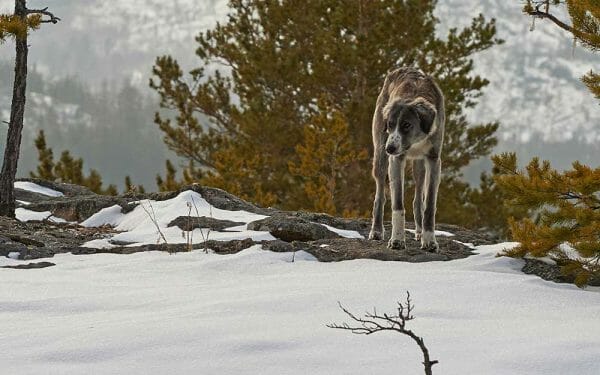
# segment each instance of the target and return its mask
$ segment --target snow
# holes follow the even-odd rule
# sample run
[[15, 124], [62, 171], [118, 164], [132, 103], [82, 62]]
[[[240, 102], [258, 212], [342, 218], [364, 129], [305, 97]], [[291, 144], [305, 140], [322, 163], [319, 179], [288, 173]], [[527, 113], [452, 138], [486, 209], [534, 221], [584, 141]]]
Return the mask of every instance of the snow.
[[28, 191], [45, 195], [55, 197], [60, 197], [65, 195], [58, 191], [45, 187], [39, 185], [31, 182], [23, 181], [17, 181], [14, 183], [14, 187], [19, 189]]
[[50, 211], [34, 211], [23, 208], [16, 208], [15, 213], [16, 219], [23, 222], [32, 221], [39, 221], [48, 220], [55, 223], [66, 223], [67, 221], [61, 218], [53, 216]]
[[[0, 361], [6, 374], [117, 374], [322, 374], [422, 374], [421, 355], [416, 346], [404, 336], [389, 334], [359, 336], [325, 327], [327, 323], [348, 321], [336, 302], [359, 314], [376, 306], [379, 312], [390, 311], [409, 289], [415, 304], [415, 320], [408, 324], [423, 337], [432, 357], [440, 361], [434, 368], [434, 373], [449, 375], [458, 374], [597, 374], [600, 351], [600, 288], [582, 290], [570, 285], [556, 284], [519, 272], [523, 261], [495, 256], [515, 243], [477, 247], [478, 255], [450, 262], [409, 263], [359, 260], [322, 264], [305, 252], [287, 253], [264, 252], [258, 244], [237, 254], [223, 256], [199, 251], [170, 255], [161, 251], [125, 255], [103, 254], [78, 256], [59, 253], [52, 260], [57, 266], [36, 270], [1, 270], [3, 287], [0, 291]], [[0, 265], [24, 263], [12, 259], [0, 258]]]
[[18, 259], [20, 255], [20, 252], [10, 252], [7, 256], [8, 258], [13, 259]]
[[[321, 263], [304, 250], [293, 253], [270, 253], [257, 244], [231, 256], [198, 250], [184, 253], [144, 252], [128, 255], [106, 254], [85, 255], [57, 254], [51, 259], [56, 266], [35, 270], [1, 269], [0, 310], [0, 361], [6, 374], [115, 374], [299, 374], [422, 374], [421, 354], [413, 342], [397, 334], [354, 335], [325, 327], [327, 323], [349, 321], [337, 306], [338, 301], [357, 315], [376, 307], [379, 312], [391, 312], [410, 290], [416, 309], [409, 327], [423, 337], [433, 359], [440, 360], [433, 373], [448, 374], [597, 374], [600, 351], [600, 288], [579, 289], [573, 285], [557, 284], [520, 272], [524, 261], [495, 255], [516, 246], [517, 242], [475, 247], [475, 256], [449, 262], [408, 263], [367, 260]], [[256, 241], [274, 238], [267, 232], [247, 231], [247, 223], [267, 217], [244, 211], [225, 211], [212, 206], [193, 190], [164, 201], [145, 200], [127, 214], [118, 206], [107, 207], [80, 224], [87, 227], [109, 225], [121, 232], [111, 237], [90, 241], [83, 246], [99, 248], [115, 247], [110, 241], [119, 240], [134, 245], [156, 243], [157, 231], [152, 216], [170, 243], [186, 242], [179, 227], [166, 227], [175, 218], [187, 215], [191, 204], [193, 216], [205, 216], [245, 223], [220, 232], [197, 229], [192, 232], [195, 244], [202, 241], [202, 236], [217, 240], [252, 238]], [[19, 208], [16, 213], [20, 220], [32, 220], [51, 215]], [[0, 259], [0, 266], [26, 264], [14, 253]], [[362, 238], [359, 233], [326, 226], [330, 230], [350, 238]], [[435, 234], [453, 236], [448, 231]]]
[[354, 238], [363, 239], [365, 238], [361, 234], [356, 231], [339, 229], [325, 224], [320, 224], [324, 226], [329, 230], [341, 236], [341, 237], [350, 238]]
[[[219, 209], [209, 204], [200, 194], [188, 190], [171, 199], [162, 201], [146, 200], [140, 201], [138, 206], [131, 212], [123, 214], [120, 206], [117, 205], [101, 210], [80, 224], [87, 227], [94, 227], [104, 225], [114, 226], [116, 230], [124, 232], [115, 235], [110, 239], [130, 243], [134, 245], [151, 244], [164, 241], [159, 233], [152, 218], [156, 218], [156, 222], [168, 243], [186, 243], [186, 237], [182, 235], [182, 230], [176, 226], [168, 227], [168, 223], [181, 216], [187, 216], [191, 205], [191, 216], [202, 216], [247, 223], [265, 218], [266, 216], [244, 211], [231, 211]], [[225, 241], [250, 238], [255, 241], [276, 239], [269, 232], [247, 230], [246, 225], [232, 227], [222, 232], [212, 231], [205, 229], [196, 229], [191, 232], [195, 244], [201, 242], [205, 239], [221, 241]], [[106, 239], [90, 241], [82, 246], [88, 247], [112, 247]]]

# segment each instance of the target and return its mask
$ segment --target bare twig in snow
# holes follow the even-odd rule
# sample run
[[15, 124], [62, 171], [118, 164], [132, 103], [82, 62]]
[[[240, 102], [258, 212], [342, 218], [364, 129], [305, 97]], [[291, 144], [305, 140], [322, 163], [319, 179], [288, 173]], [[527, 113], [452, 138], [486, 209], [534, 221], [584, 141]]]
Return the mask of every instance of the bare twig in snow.
[[188, 208], [187, 230], [183, 232], [186, 239], [187, 250], [192, 252], [193, 236], [193, 229], [191, 226], [191, 216], [192, 204], [188, 201], [186, 204]]
[[145, 212], [156, 227], [158, 235], [159, 235], [157, 242], [159, 244], [161, 237], [162, 239], [167, 246], [168, 242], [159, 225], [156, 216], [154, 209], [152, 205], [148, 199], [147, 201], [150, 208], [150, 209], [146, 208], [143, 203], [144, 202], [140, 200], [140, 205]]
[[[200, 233], [202, 237], [204, 244], [204, 249], [205, 253], [208, 253], [208, 243], [211, 230], [210, 228], [207, 228], [206, 236], [204, 233], [201, 227], [200, 229]], [[193, 206], [194, 206], [196, 213], [196, 217], [200, 218], [199, 210], [198, 210], [197, 206], [193, 197], [191, 197]], [[212, 219], [213, 217], [212, 210], [212, 206], [209, 205], [209, 214]]]
[[379, 315], [374, 308], [372, 313], [368, 312], [361, 318], [352, 313], [338, 302], [341, 309], [347, 315], [357, 324], [352, 326], [345, 322], [341, 324], [333, 323], [326, 325], [330, 328], [348, 330], [355, 334], [360, 334], [369, 335], [377, 332], [388, 331], [394, 331], [408, 336], [413, 339], [422, 351], [424, 360], [423, 363], [426, 375], [432, 375], [432, 366], [439, 362], [436, 360], [431, 360], [429, 356], [429, 352], [422, 337], [417, 336], [413, 331], [406, 328], [406, 323], [415, 318], [412, 314], [414, 307], [410, 298], [410, 294], [408, 291], [405, 304], [398, 302], [397, 312], [391, 315], [386, 313]]

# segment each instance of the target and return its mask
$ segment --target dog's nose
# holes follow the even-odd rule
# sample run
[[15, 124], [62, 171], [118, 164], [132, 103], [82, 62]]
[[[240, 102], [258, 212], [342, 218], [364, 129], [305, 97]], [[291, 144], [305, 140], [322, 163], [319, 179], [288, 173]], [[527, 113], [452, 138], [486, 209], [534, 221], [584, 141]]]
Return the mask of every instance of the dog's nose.
[[391, 144], [386, 146], [386, 152], [389, 154], [394, 154], [396, 152], [397, 148], [393, 145], [392, 146]]

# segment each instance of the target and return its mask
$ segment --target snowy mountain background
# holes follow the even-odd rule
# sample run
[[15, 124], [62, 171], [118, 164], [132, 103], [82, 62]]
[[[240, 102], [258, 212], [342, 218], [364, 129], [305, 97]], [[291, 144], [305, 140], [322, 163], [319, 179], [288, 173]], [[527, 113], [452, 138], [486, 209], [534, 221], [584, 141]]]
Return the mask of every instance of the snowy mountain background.
[[[223, 20], [227, 13], [226, 0], [137, 0], [119, 1], [29, 0], [29, 7], [48, 7], [64, 20], [57, 25], [48, 25], [31, 37], [30, 62], [42, 81], [36, 93], [31, 84], [30, 97], [37, 108], [28, 106], [27, 128], [29, 133], [24, 135], [20, 175], [24, 176], [35, 167], [36, 155], [32, 140], [38, 128], [45, 128], [49, 145], [55, 149], [55, 155], [66, 148], [86, 161], [85, 168], [97, 168], [108, 182], [121, 185], [125, 175], [130, 174], [135, 181], [153, 189], [157, 165], [161, 165], [165, 158], [174, 156], [162, 145], [162, 136], [152, 121], [156, 100], [147, 84], [154, 60], [158, 55], [171, 54], [179, 60], [184, 68], [192, 68], [196, 65], [194, 37], [202, 30], [213, 26], [217, 20]], [[581, 75], [593, 68], [596, 56], [573, 44], [571, 39], [559, 29], [539, 20], [533, 32], [528, 31], [532, 21], [522, 14], [520, 1], [468, 0], [444, 0], [439, 2], [437, 14], [441, 21], [440, 34], [444, 34], [448, 27], [462, 27], [480, 12], [497, 19], [499, 36], [507, 42], [475, 57], [475, 65], [478, 72], [491, 81], [482, 98], [480, 105], [468, 114], [473, 122], [501, 121], [497, 151], [515, 150], [524, 162], [536, 155], [552, 161], [555, 166], [566, 169], [574, 159], [594, 165], [600, 164], [600, 129], [597, 125], [600, 109], [596, 101], [579, 80]], [[77, 98], [57, 98], [46, 88], [66, 76], [93, 96], [107, 87], [115, 88], [110, 93], [119, 93], [123, 87], [132, 87], [144, 100], [143, 113], [132, 126], [129, 114], [123, 113], [110, 119], [100, 118]], [[10, 86], [4, 82], [0, 87], [0, 115], [5, 119], [9, 108]], [[14, 53], [12, 42], [0, 47], [0, 60], [10, 63]], [[476, 181], [479, 172], [490, 165], [483, 159], [467, 172], [470, 181]], [[0, 0], [0, 11], [9, 12], [14, 3], [9, 0]], [[130, 147], [126, 159], [113, 157], [120, 147]], [[56, 111], [60, 121], [47, 121], [47, 111]], [[0, 145], [5, 141], [2, 134]]]

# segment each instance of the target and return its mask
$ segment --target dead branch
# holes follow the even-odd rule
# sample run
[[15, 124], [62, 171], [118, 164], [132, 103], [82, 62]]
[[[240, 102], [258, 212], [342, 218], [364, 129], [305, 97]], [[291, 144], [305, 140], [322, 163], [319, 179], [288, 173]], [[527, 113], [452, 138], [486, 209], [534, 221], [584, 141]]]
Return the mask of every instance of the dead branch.
[[394, 331], [410, 337], [418, 345], [422, 352], [424, 360], [423, 363], [426, 375], [432, 375], [432, 366], [439, 362], [430, 359], [429, 352], [422, 337], [417, 336], [412, 330], [406, 328], [406, 323], [415, 318], [412, 314], [414, 307], [410, 298], [410, 293], [407, 292], [406, 303], [398, 302], [397, 310], [396, 314], [378, 314], [375, 308], [370, 312], [366, 312], [363, 317], [359, 317], [354, 314], [345, 308], [342, 304], [338, 302], [340, 309], [354, 321], [359, 324], [352, 326], [345, 322], [340, 324], [336, 323], [327, 324], [327, 327], [337, 329], [348, 330], [355, 334], [360, 334], [369, 335], [377, 332], [388, 331]]
[[39, 22], [44, 23], [51, 23], [55, 24], [62, 19], [58, 18], [54, 14], [49, 11], [48, 12], [48, 7], [45, 8], [41, 9], [27, 9], [26, 12], [27, 15], [34, 14], [40, 14], [40, 15], [49, 17], [49, 19], [43, 19]]

